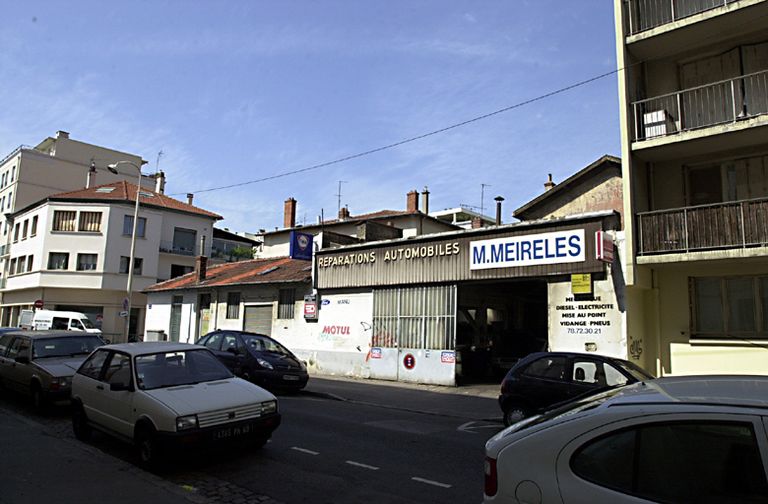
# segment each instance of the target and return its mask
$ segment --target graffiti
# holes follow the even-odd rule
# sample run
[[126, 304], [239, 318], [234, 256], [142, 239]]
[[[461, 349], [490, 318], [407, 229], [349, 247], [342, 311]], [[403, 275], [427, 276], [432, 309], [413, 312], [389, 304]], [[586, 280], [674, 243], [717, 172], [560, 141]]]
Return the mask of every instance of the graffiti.
[[360, 321], [361, 326], [363, 327], [363, 331], [369, 331], [372, 329], [372, 325], [366, 322], [362, 321]]
[[397, 347], [397, 341], [394, 335], [387, 332], [380, 332], [373, 335], [371, 345], [373, 347], [382, 347], [393, 348]]
[[642, 349], [643, 342], [642, 338], [637, 340], [632, 340], [629, 349], [630, 356], [635, 360], [639, 360], [643, 352], [643, 347]]

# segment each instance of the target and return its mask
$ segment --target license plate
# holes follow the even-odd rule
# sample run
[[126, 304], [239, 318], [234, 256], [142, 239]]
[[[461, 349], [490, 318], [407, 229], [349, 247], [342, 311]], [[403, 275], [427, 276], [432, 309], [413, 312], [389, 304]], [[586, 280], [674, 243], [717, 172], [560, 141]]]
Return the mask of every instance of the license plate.
[[299, 376], [293, 375], [284, 375], [283, 378], [284, 380], [291, 381], [297, 381], [299, 380]]
[[213, 434], [213, 438], [217, 440], [233, 438], [244, 435], [250, 434], [252, 430], [252, 426], [248, 424], [238, 426], [225, 428], [217, 430]]

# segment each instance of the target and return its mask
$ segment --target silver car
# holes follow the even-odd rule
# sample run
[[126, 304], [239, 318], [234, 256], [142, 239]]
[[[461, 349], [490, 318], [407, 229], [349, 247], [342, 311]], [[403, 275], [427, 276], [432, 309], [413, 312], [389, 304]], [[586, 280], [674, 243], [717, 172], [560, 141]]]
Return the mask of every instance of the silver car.
[[40, 410], [50, 403], [59, 402], [69, 403], [72, 376], [89, 354], [96, 348], [105, 343], [98, 335], [68, 331], [29, 331], [17, 330], [3, 333], [0, 337], [0, 385], [5, 389], [16, 391], [30, 396], [35, 407]]
[[768, 377], [750, 376], [701, 376], [660, 378], [611, 390], [514, 424], [489, 440], [486, 445], [485, 476], [485, 503], [556, 503], [561, 504], [590, 503], [768, 503]]

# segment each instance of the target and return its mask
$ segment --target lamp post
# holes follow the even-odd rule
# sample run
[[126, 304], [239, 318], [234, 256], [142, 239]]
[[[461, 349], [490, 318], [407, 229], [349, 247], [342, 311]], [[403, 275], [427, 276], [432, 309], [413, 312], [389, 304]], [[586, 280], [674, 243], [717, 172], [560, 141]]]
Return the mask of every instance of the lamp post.
[[132, 293], [132, 284], [134, 268], [135, 254], [135, 247], [140, 199], [141, 185], [141, 166], [148, 162], [142, 160], [140, 166], [130, 161], [119, 161], [108, 165], [108, 170], [114, 174], [119, 174], [117, 167], [122, 164], [127, 164], [133, 166], [137, 171], [138, 176], [137, 183], [137, 189], [134, 213], [130, 252], [128, 268], [128, 275], [126, 291], [127, 307], [125, 325], [125, 340], [128, 341], [129, 336]]

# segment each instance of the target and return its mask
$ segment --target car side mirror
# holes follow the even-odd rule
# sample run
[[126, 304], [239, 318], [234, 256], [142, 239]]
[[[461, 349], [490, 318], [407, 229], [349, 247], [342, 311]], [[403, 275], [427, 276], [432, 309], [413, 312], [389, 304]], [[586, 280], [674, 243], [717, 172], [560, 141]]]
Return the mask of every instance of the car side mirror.
[[13, 360], [17, 363], [24, 364], [29, 364], [30, 362], [30, 360], [28, 356], [18, 356]]
[[118, 382], [116, 383], [110, 383], [110, 391], [133, 391], [133, 387], [128, 383], [124, 383]]

